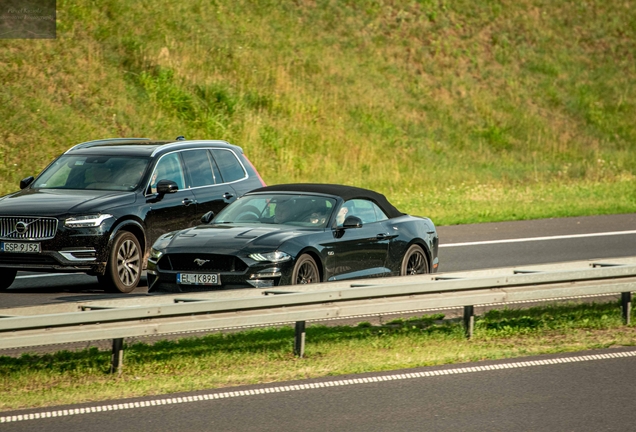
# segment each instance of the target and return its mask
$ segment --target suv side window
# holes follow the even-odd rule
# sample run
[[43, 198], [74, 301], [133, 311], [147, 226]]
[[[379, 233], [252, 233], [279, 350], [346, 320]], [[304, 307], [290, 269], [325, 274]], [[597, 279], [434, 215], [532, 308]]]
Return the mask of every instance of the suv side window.
[[233, 182], [242, 179], [246, 177], [246, 173], [243, 167], [233, 152], [229, 150], [221, 149], [213, 149], [211, 151], [220, 171], [224, 183], [225, 182]]
[[212, 167], [208, 151], [204, 149], [200, 150], [195, 150], [183, 151], [182, 155], [186, 168], [189, 173], [191, 181], [190, 187], [208, 186], [217, 183]]
[[184, 175], [178, 153], [172, 153], [162, 157], [157, 164], [152, 178], [151, 185], [152, 191], [155, 192], [157, 182], [161, 180], [170, 180], [175, 182], [180, 190], [184, 189], [185, 182], [184, 179]]

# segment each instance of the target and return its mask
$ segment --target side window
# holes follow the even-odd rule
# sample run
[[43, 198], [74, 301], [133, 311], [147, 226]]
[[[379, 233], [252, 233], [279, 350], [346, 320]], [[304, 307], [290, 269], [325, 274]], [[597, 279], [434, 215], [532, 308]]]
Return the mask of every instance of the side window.
[[338, 227], [342, 227], [345, 220], [347, 216], [351, 215], [355, 215], [354, 212], [354, 200], [351, 200], [344, 203], [340, 208], [336, 216], [336, 223]]
[[363, 224], [368, 224], [388, 219], [379, 207], [371, 201], [360, 199], [353, 199], [355, 200], [350, 200], [344, 203], [338, 214], [337, 222], [338, 226], [342, 226], [344, 219], [348, 216], [355, 216], [361, 219]]
[[191, 181], [190, 187], [195, 187], [212, 185], [216, 183], [215, 178], [209, 158], [209, 154], [207, 150], [190, 150], [182, 152], [182, 156], [187, 170], [189, 173]]
[[211, 164], [214, 176], [216, 183], [222, 183], [223, 179], [220, 172], [217, 164], [214, 158], [210, 152], [208, 152], [209, 157]]
[[156, 191], [156, 185], [159, 180], [170, 180], [175, 182], [180, 190], [185, 188], [184, 174], [181, 165], [178, 153], [172, 153], [162, 157], [157, 164], [151, 180], [152, 193]]
[[375, 213], [376, 221], [383, 221], [388, 219], [388, 218], [385, 214], [380, 208], [379, 205], [378, 207], [374, 202], [371, 203]]
[[361, 219], [363, 224], [367, 224], [371, 223], [376, 222], [375, 212], [373, 208], [373, 203], [370, 201], [359, 199], [355, 199], [357, 200], [352, 200], [354, 205], [352, 210], [351, 215], [359, 217]]
[[245, 178], [246, 174], [244, 169], [235, 155], [232, 151], [223, 149], [213, 149], [212, 152], [214, 158], [220, 171], [223, 182], [233, 182]]

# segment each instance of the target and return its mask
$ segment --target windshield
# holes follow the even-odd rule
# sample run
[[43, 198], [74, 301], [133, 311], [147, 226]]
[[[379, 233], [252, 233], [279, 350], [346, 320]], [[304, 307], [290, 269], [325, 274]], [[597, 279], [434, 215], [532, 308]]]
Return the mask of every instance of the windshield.
[[213, 223], [243, 223], [266, 224], [279, 224], [321, 228], [325, 228], [332, 214], [336, 201], [335, 199], [323, 196], [280, 194], [259, 195], [246, 196], [236, 201], [221, 211], [213, 221]]
[[149, 162], [149, 158], [139, 157], [107, 156], [94, 156], [62, 155], [40, 174], [32, 186], [33, 188], [48, 189], [72, 189], [120, 191], [136, 189], [140, 184]]

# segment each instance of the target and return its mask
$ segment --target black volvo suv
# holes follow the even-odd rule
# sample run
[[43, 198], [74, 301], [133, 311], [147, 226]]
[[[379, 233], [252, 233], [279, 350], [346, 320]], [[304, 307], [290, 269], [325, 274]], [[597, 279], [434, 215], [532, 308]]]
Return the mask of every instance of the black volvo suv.
[[200, 216], [209, 211], [217, 212], [246, 192], [265, 185], [258, 173], [239, 147], [223, 141], [201, 140], [185, 140], [180, 137], [171, 141], [155, 141], [143, 138], [110, 139], [86, 142], [76, 145], [57, 158], [35, 178], [27, 177], [20, 182], [21, 190], [0, 198], [0, 289], [7, 289], [14, 281], [18, 270], [56, 272], [82, 272], [97, 276], [100, 283], [109, 291], [129, 293], [138, 285], [151, 245], [161, 234], [200, 223]]

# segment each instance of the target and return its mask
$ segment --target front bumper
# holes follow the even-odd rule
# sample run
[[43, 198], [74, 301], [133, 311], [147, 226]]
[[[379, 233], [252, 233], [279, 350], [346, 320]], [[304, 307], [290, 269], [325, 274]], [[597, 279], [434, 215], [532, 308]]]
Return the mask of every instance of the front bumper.
[[106, 230], [98, 228], [70, 230], [66, 229], [59, 229], [53, 238], [38, 240], [6, 239], [0, 239], [0, 243], [12, 243], [39, 244], [40, 253], [4, 252], [0, 247], [0, 267], [31, 271], [72, 272], [86, 272], [100, 274], [104, 272], [108, 255], [109, 234]]
[[[208, 290], [221, 290], [243, 288], [267, 288], [289, 283], [291, 272], [294, 264], [291, 260], [283, 263], [261, 262], [251, 261], [246, 268], [231, 271], [225, 270], [196, 270], [190, 269], [178, 270], [166, 268], [165, 261], [160, 260], [161, 264], [151, 258], [147, 264], [148, 292], [164, 291], [173, 292], [180, 292]], [[177, 283], [177, 277], [178, 273], [218, 274], [220, 285], [194, 285]]]
[[71, 249], [73, 250], [53, 251], [47, 251], [37, 254], [0, 253], [0, 268], [13, 268], [26, 271], [69, 272], [74, 272], [103, 273], [107, 262], [97, 259], [95, 249]]

